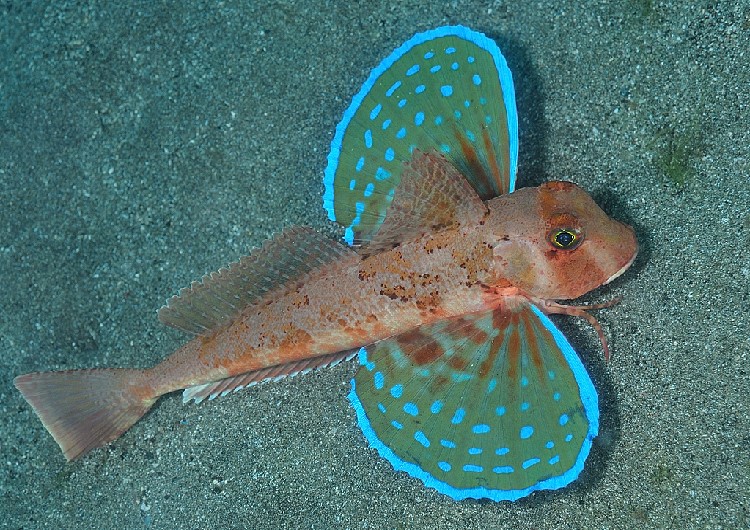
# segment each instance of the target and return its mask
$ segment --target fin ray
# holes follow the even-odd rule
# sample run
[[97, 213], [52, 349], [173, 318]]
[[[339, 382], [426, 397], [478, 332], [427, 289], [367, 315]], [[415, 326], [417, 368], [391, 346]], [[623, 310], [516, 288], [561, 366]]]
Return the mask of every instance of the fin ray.
[[192, 400], [196, 403], [201, 403], [204, 399], [212, 400], [220, 396], [224, 396], [231, 392], [235, 392], [263, 382], [276, 381], [286, 377], [293, 377], [299, 374], [304, 374], [314, 370], [335, 366], [341, 362], [349, 360], [355, 356], [357, 351], [347, 351], [305, 359], [291, 363], [272, 366], [210, 383], [194, 386], [183, 390], [183, 403], [187, 403]]
[[267, 294], [302, 279], [306, 274], [340, 258], [354, 254], [352, 250], [307, 227], [293, 227], [280, 233], [246, 256], [224, 268], [206, 275], [199, 281], [195, 281], [170, 299], [158, 312], [158, 318], [162, 323], [192, 334], [206, 334], [232, 321], [247, 307], [257, 303]]
[[359, 253], [369, 255], [392, 248], [405, 241], [416, 239], [425, 233], [432, 232], [464, 223], [478, 223], [487, 212], [486, 206], [466, 180], [444, 156], [436, 152], [424, 153], [415, 149], [412, 159], [404, 170], [397, 193], [382, 226], [367, 246]]
[[65, 371], [28, 373], [15, 378], [14, 383], [58, 444], [68, 461], [75, 459], [117, 438], [146, 413], [158, 397], [150, 393], [146, 384], [143, 371], [126, 369], [89, 369]]

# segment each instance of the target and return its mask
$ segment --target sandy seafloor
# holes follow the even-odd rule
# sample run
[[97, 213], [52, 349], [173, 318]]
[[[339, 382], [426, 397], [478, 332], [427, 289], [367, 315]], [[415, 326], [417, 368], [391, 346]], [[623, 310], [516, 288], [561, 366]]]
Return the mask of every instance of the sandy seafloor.
[[[750, 4], [736, 1], [506, 2], [299, 2], [145, 2], [121, 8], [82, 2], [1, 2], [0, 7], [0, 341], [2, 361], [0, 392], [0, 528], [379, 528], [750, 528], [750, 157]], [[555, 178], [572, 180], [589, 190], [608, 213], [634, 225], [643, 248], [633, 268], [618, 281], [584, 298], [595, 302], [622, 295], [622, 304], [599, 313], [614, 353], [606, 365], [591, 327], [569, 318], [557, 320], [579, 350], [601, 395], [602, 429], [581, 478], [562, 491], [537, 493], [517, 503], [453, 501], [392, 467], [368, 447], [346, 398], [354, 364], [255, 388], [201, 405], [183, 406], [178, 393], [162, 399], [147, 416], [115, 443], [69, 464], [11, 383], [22, 372], [103, 366], [142, 367], [153, 365], [183, 342], [184, 336], [159, 324], [154, 313], [166, 298], [194, 279], [237, 258], [283, 227], [302, 223], [335, 234], [321, 207], [322, 174], [335, 125], [372, 67], [414, 32], [449, 23], [461, 23], [487, 33], [500, 43], [515, 77], [520, 123], [520, 186]], [[677, 185], [662, 171], [665, 160], [688, 173], [685, 185]]]

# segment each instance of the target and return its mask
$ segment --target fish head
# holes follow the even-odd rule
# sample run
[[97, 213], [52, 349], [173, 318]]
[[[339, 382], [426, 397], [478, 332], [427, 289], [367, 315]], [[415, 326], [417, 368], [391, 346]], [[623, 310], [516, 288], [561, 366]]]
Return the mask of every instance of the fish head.
[[631, 265], [637, 254], [638, 246], [634, 231], [631, 227], [609, 217], [584, 190], [570, 182], [552, 181], [535, 188], [523, 188], [488, 202], [489, 214], [487, 225], [492, 234], [494, 263], [494, 270], [499, 284], [517, 288], [532, 296], [547, 300], [573, 299], [615, 279]]

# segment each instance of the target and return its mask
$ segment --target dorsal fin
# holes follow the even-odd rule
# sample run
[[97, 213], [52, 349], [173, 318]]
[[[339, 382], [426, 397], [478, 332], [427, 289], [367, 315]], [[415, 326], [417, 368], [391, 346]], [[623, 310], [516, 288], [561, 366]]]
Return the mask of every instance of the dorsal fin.
[[436, 231], [463, 223], [478, 223], [487, 212], [487, 208], [476, 192], [464, 177], [447, 159], [444, 155], [435, 151], [425, 152], [414, 150], [412, 158], [403, 169], [400, 182], [382, 225], [368, 246], [363, 249], [363, 254], [371, 255], [383, 250], [392, 248], [405, 241], [416, 238], [426, 233]]
[[265, 294], [300, 280], [306, 274], [340, 258], [353, 255], [354, 251], [307, 227], [293, 227], [280, 233], [246, 256], [224, 268], [206, 275], [199, 281], [195, 281], [170, 299], [158, 312], [158, 318], [162, 323], [193, 334], [206, 334], [232, 321], [247, 307], [258, 302]]

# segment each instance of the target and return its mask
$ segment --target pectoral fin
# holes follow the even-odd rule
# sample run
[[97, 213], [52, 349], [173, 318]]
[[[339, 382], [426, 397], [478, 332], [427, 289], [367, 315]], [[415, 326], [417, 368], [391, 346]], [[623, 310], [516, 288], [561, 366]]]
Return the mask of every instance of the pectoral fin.
[[371, 445], [398, 470], [402, 470], [454, 499], [487, 498], [497, 501], [518, 499], [540, 489], [559, 489], [578, 477], [598, 430], [598, 398], [592, 383], [577, 355], [563, 335], [538, 308], [524, 302], [513, 309], [499, 309], [431, 324], [360, 350], [360, 368], [352, 384], [350, 399], [357, 413], [359, 424]]

